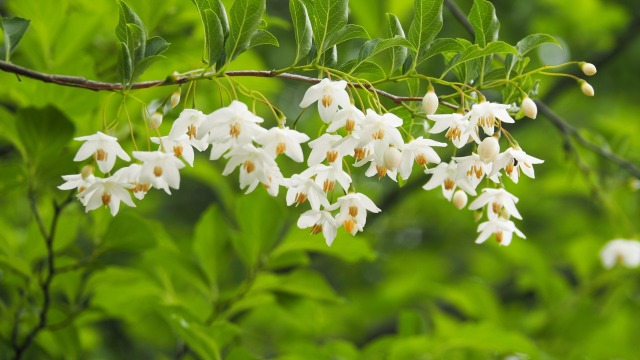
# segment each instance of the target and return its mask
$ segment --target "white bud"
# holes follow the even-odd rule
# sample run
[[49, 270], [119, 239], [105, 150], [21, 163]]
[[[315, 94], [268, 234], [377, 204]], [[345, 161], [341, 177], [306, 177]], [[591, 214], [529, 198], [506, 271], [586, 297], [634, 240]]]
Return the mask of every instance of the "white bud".
[[437, 110], [439, 103], [439, 102], [438, 98], [433, 89], [430, 89], [426, 94], [423, 99], [422, 102], [422, 107], [426, 115], [434, 115]]
[[467, 204], [468, 200], [468, 196], [465, 192], [461, 190], [457, 190], [454, 194], [452, 200], [453, 205], [457, 208], [459, 209], [463, 209]]
[[597, 72], [596, 66], [590, 63], [582, 62], [580, 66], [584, 74], [588, 76], [592, 76], [596, 74]]
[[527, 96], [525, 96], [521, 104], [521, 108], [526, 116], [532, 119], [535, 119], [537, 115], [537, 107], [535, 103], [532, 99]]
[[477, 149], [480, 160], [485, 163], [489, 163], [494, 161], [500, 150], [500, 146], [498, 140], [494, 137], [486, 137], [480, 144]]
[[162, 112], [158, 111], [156, 111], [151, 117], [150, 121], [150, 125], [152, 129], [154, 129], [158, 128], [161, 124], [163, 120], [163, 116]]
[[383, 156], [384, 164], [386, 168], [394, 172], [398, 167], [401, 161], [402, 156], [399, 150], [395, 147], [391, 146], [386, 149]]
[[581, 85], [581, 90], [585, 95], [590, 96], [594, 96], [594, 90], [592, 86], [590, 84], [585, 81], [583, 81]]
[[81, 173], [82, 179], [86, 179], [93, 174], [94, 169], [92, 165], [88, 164], [82, 168]]
[[180, 89], [178, 89], [172, 93], [170, 100], [171, 107], [174, 108], [179, 104], [181, 95]]

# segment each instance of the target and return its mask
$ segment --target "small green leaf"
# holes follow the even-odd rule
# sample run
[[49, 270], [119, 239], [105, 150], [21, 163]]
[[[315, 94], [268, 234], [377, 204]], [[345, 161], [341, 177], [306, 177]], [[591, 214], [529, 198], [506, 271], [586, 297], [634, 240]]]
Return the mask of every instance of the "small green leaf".
[[490, 1], [484, 0], [474, 0], [474, 2], [468, 18], [473, 27], [475, 35], [475, 43], [484, 48], [488, 43], [497, 41], [500, 25], [499, 21], [496, 15], [494, 6]]
[[126, 43], [120, 42], [118, 45], [118, 72], [122, 84], [127, 85], [131, 81], [133, 66], [131, 56], [128, 48]]
[[4, 33], [4, 46], [0, 50], [0, 60], [9, 61], [11, 55], [14, 50], [20, 41], [22, 37], [30, 25], [30, 21], [19, 17], [13, 17], [11, 18], [0, 18], [0, 28], [2, 28]]
[[362, 75], [367, 74], [372, 75], [372, 79], [381, 79], [386, 77], [385, 71], [376, 63], [368, 61], [360, 62], [354, 69], [352, 69], [350, 73], [354, 75]]
[[279, 43], [276, 37], [271, 33], [265, 30], [259, 29], [258, 28], [251, 39], [250, 44], [248, 48], [251, 48], [257, 46], [265, 45], [269, 45], [279, 47]]
[[223, 28], [220, 20], [213, 10], [207, 8], [204, 12], [204, 20], [206, 24], [205, 28], [207, 32], [206, 35], [206, 46], [209, 46], [206, 50], [206, 60], [209, 66], [211, 66], [217, 62], [223, 55], [224, 47], [224, 41]]
[[144, 59], [146, 50], [146, 38], [147, 34], [142, 28], [135, 24], [127, 24], [129, 34], [127, 46], [128, 46], [130, 54], [132, 54], [132, 62], [135, 69], [138, 63]]
[[359, 54], [358, 60], [361, 62], [372, 57], [377, 54], [381, 52], [390, 48], [401, 47], [406, 51], [408, 49], [406, 48], [413, 49], [413, 46], [408, 40], [401, 36], [396, 36], [389, 39], [376, 39], [367, 41], [362, 47]]
[[517, 49], [510, 45], [501, 41], [496, 41], [488, 44], [485, 48], [481, 48], [476, 44], [468, 48], [453, 58], [451, 62], [447, 67], [443, 73], [444, 75], [454, 67], [463, 63], [489, 55], [501, 53], [505, 53], [518, 54]]
[[524, 56], [530, 51], [539, 46], [545, 43], [553, 43], [562, 48], [561, 43], [556, 40], [553, 36], [546, 34], [539, 33], [537, 34], [532, 34], [527, 36], [521, 40], [516, 44], [516, 48], [520, 56]]
[[[405, 38], [405, 33], [399, 20], [394, 14], [388, 13], [387, 12], [386, 17], [389, 33], [390, 38], [394, 38], [399, 37]], [[407, 57], [408, 51], [407, 47], [397, 46], [393, 48], [392, 55], [392, 72], [396, 70], [401, 68]]]
[[443, 0], [415, 0], [414, 5], [414, 18], [409, 29], [409, 39], [416, 49], [417, 60], [420, 60], [420, 56], [429, 46], [441, 29], [443, 24], [442, 13]]
[[313, 34], [317, 50], [318, 57], [331, 47], [325, 45], [333, 36], [347, 25], [348, 13], [348, 0], [303, 0], [304, 3], [309, 13], [312, 23]]
[[226, 53], [229, 60], [233, 60], [250, 46], [251, 39], [261, 22], [261, 18], [266, 8], [266, 0], [235, 0], [230, 11], [230, 30], [229, 37], [226, 43]]
[[331, 38], [327, 40], [323, 48], [328, 49], [343, 42], [353, 39], [362, 38], [370, 39], [368, 32], [361, 26], [352, 24], [347, 24], [342, 28], [338, 31], [332, 34]]
[[450, 38], [443, 38], [439, 39], [435, 39], [427, 50], [421, 58], [420, 63], [438, 54], [449, 52], [461, 52], [465, 50], [465, 45], [456, 39]]
[[290, 0], [289, 7], [290, 12], [294, 29], [294, 34], [297, 47], [295, 59], [293, 63], [295, 65], [303, 58], [308, 55], [312, 45], [312, 38], [313, 34], [308, 12], [304, 4], [301, 0]]
[[144, 58], [156, 55], [160, 55], [162, 53], [167, 50], [170, 44], [164, 38], [158, 36], [150, 38], [146, 42], [145, 53]]
[[119, 8], [119, 21], [116, 27], [116, 35], [119, 40], [124, 43], [128, 43], [130, 41], [128, 39], [130, 35], [129, 31], [128, 24], [133, 24], [139, 27], [142, 31], [142, 33], [146, 34], [146, 29], [138, 16], [125, 2], [121, 0], [117, 0]]

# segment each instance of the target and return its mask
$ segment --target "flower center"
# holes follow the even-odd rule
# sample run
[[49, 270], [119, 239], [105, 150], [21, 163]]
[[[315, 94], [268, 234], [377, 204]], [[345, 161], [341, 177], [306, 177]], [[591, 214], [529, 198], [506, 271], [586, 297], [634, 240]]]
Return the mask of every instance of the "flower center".
[[94, 154], [94, 156], [95, 160], [100, 161], [104, 161], [106, 160], [108, 155], [106, 151], [101, 148], [98, 148]]
[[495, 116], [492, 114], [488, 114], [484, 116], [483, 116], [478, 119], [478, 125], [484, 127], [494, 127], [495, 125]]
[[349, 132], [353, 131], [355, 128], [355, 121], [351, 119], [348, 119], [346, 120], [345, 129], [348, 133]]
[[505, 168], [505, 172], [509, 175], [511, 175], [514, 169], [514, 164], [515, 158], [514, 160], [509, 162], [506, 166]]
[[163, 168], [159, 166], [155, 166], [153, 170], [154, 175], [157, 177], [161, 177], [163, 173]]
[[110, 204], [111, 200], [111, 195], [108, 193], [104, 192], [101, 197], [102, 202], [104, 206], [106, 206]]
[[336, 161], [338, 156], [338, 151], [327, 151], [326, 153], [327, 161], [330, 163], [332, 163]]
[[362, 160], [366, 156], [368, 151], [364, 148], [358, 148], [354, 149], [354, 158], [358, 160]]
[[492, 205], [492, 210], [495, 214], [499, 214], [502, 208], [502, 204], [501, 204], [497, 202], [493, 202]]
[[311, 232], [312, 235], [316, 235], [322, 232], [323, 228], [323, 225], [319, 223], [317, 224], [316, 224], [312, 227]]
[[196, 137], [197, 131], [196, 126], [192, 124], [188, 126], [187, 130], [187, 134], [189, 137], [189, 139], [192, 139]]
[[456, 185], [453, 179], [448, 178], [444, 180], [444, 186], [445, 190], [452, 190], [454, 189]]
[[238, 123], [233, 123], [230, 127], [230, 134], [231, 136], [236, 138], [240, 136], [241, 131], [240, 127]]
[[183, 153], [183, 147], [180, 145], [176, 145], [178, 146], [174, 146], [173, 149], [174, 155], [177, 157], [181, 156]]
[[322, 99], [321, 100], [322, 106], [325, 108], [327, 108], [331, 106], [333, 100], [331, 95], [323, 95]]
[[276, 147], [276, 155], [278, 155], [283, 154], [286, 150], [286, 144], [283, 142], [279, 142]]
[[428, 164], [428, 160], [425, 155], [421, 153], [422, 154], [417, 155], [415, 159], [415, 160], [418, 165], [423, 167]]
[[372, 134], [373, 139], [378, 140], [380, 140], [384, 138], [385, 133], [383, 129], [379, 129], [378, 131]]
[[450, 140], [460, 140], [462, 134], [462, 130], [457, 126], [453, 126], [452, 128], [451, 126], [445, 135], [446, 139], [447, 138]]
[[380, 178], [384, 177], [387, 173], [387, 169], [388, 170], [386, 167], [378, 165], [376, 165], [376, 170]]
[[483, 175], [483, 170], [481, 166], [473, 165], [469, 171], [467, 171], [466, 175], [469, 176], [473, 176], [475, 173], [475, 175], [477, 179], [481, 179]]
[[352, 233], [355, 228], [355, 221], [351, 218], [346, 220], [345, 219], [344, 226], [345, 230], [350, 233]]
[[356, 206], [350, 206], [349, 209], [349, 215], [352, 217], [356, 217], [358, 214], [358, 207]]
[[301, 204], [305, 202], [307, 199], [307, 194], [302, 192], [296, 194], [295, 201], [297, 204]]
[[248, 174], [252, 173], [255, 169], [255, 164], [250, 160], [248, 160], [244, 162], [243, 167]]
[[495, 236], [496, 240], [498, 243], [502, 243], [503, 239], [503, 232], [501, 231], [497, 231], [496, 233], [495, 231]]
[[323, 191], [326, 192], [333, 191], [335, 186], [335, 181], [331, 181], [328, 179], [326, 179], [323, 184]]

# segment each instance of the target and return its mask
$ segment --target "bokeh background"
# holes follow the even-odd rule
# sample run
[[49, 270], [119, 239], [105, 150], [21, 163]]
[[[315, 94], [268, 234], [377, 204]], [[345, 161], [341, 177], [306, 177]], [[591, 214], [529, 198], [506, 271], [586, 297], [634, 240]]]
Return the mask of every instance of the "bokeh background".
[[[598, 252], [612, 238], [637, 238], [640, 215], [638, 183], [628, 172], [563, 135], [544, 115], [536, 119], [520, 121], [512, 132], [526, 152], [546, 161], [536, 168], [536, 180], [523, 177], [517, 186], [509, 182], [506, 188], [520, 199], [518, 207], [525, 220], [516, 224], [528, 236], [502, 248], [496, 242], [474, 245], [477, 226], [470, 211], [454, 209], [438, 190], [427, 192], [420, 188], [428, 178], [414, 170], [412, 179], [402, 189], [389, 181], [357, 177], [360, 191], [367, 193], [384, 211], [369, 218], [365, 231], [354, 238], [341, 234], [329, 249], [322, 238], [296, 228], [295, 221], [304, 208], [285, 208], [284, 191], [275, 200], [260, 189], [245, 197], [237, 187], [237, 176], [221, 177], [224, 164], [209, 162], [207, 154], [198, 155], [195, 168], [185, 168], [180, 190], [171, 195], [152, 191], [135, 209], [123, 207], [113, 220], [106, 210], [85, 214], [79, 203], [68, 207], [61, 218], [55, 244], [57, 274], [52, 284], [52, 305], [48, 322], [26, 354], [28, 358], [103, 359], [163, 359], [184, 358], [271, 359], [640, 359], [640, 275], [637, 269], [603, 269]], [[580, 59], [597, 64], [598, 74], [588, 79], [597, 96], [585, 97], [575, 82], [556, 78], [541, 78], [538, 96], [587, 140], [640, 166], [640, 101], [637, 82], [640, 77], [640, 6], [635, 0], [493, 0], [501, 24], [500, 39], [513, 44], [528, 34], [542, 32], [558, 37], [565, 49], [546, 47], [531, 53], [532, 66]], [[101, 130], [103, 115], [113, 120], [120, 97], [15, 78], [13, 74], [0, 73], [0, 348], [0, 358], [12, 358], [11, 336], [19, 320], [18, 338], [35, 325], [42, 300], [39, 284], [44, 265], [45, 247], [29, 207], [28, 191], [34, 188], [46, 220], [51, 218], [50, 202], [68, 195], [56, 190], [61, 175], [77, 173], [80, 165], [71, 163], [78, 143], [62, 144], [34, 164], [17, 131], [21, 121], [56, 119], [72, 123], [75, 137]], [[31, 25], [11, 61], [39, 71], [115, 81], [115, 28], [118, 13], [115, 1], [61, 0], [0, 0], [0, 14], [31, 19]], [[142, 79], [161, 79], [173, 71], [193, 70], [201, 65], [203, 34], [197, 9], [188, 0], [128, 0], [151, 33], [172, 42], [165, 59], [152, 66]], [[295, 49], [286, 0], [268, 0], [265, 21], [281, 43], [279, 48], [261, 47], [242, 55], [231, 65], [235, 69], [273, 69], [288, 66]], [[372, 37], [386, 37], [385, 12], [397, 14], [407, 32], [412, 16], [413, 1], [350, 0], [350, 22], [364, 26]], [[297, 105], [308, 85], [278, 80], [246, 78], [243, 84], [264, 94], [292, 120], [300, 113]], [[215, 81], [202, 81], [197, 84], [196, 107], [207, 113], [221, 106]], [[446, 7], [441, 37], [472, 38]], [[166, 87], [134, 93], [143, 103], [168, 96], [176, 88]], [[301, 118], [299, 128], [314, 135], [320, 122], [310, 110]], [[356, 56], [363, 42], [352, 41], [338, 48], [341, 61]], [[138, 131], [143, 128], [141, 104], [130, 100], [126, 103]], [[444, 62], [437, 56], [419, 70], [426, 74], [439, 74]], [[33, 135], [44, 153], [48, 152], [47, 132], [57, 133], [57, 126]], [[125, 147], [131, 150], [126, 120], [120, 119], [117, 132]], [[167, 132], [178, 110], [168, 112], [161, 131]], [[276, 124], [265, 108], [257, 108], [269, 127]], [[298, 164], [284, 163], [285, 175], [302, 170]], [[456, 0], [456, 4], [467, 14], [473, 2]], [[577, 66], [565, 70], [579, 75]]]

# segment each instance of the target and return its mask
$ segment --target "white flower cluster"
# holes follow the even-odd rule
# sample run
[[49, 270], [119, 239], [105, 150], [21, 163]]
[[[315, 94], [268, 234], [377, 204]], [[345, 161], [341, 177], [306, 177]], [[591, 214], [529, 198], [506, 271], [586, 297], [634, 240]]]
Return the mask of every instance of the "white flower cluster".
[[636, 240], [615, 239], [608, 242], [601, 251], [600, 256], [604, 267], [610, 269], [619, 264], [628, 268], [635, 268], [640, 266], [640, 242]]
[[[458, 149], [473, 141], [477, 144], [477, 151], [468, 156], [454, 157], [447, 163], [443, 163], [433, 147], [446, 147], [445, 143], [422, 137], [404, 139], [402, 133], [403, 119], [391, 113], [380, 114], [371, 108], [363, 112], [351, 103], [346, 82], [324, 79], [308, 89], [300, 105], [303, 109], [316, 102], [321, 119], [326, 123], [326, 133], [307, 143], [311, 150], [306, 161], [308, 168], [285, 179], [276, 161], [279, 155], [284, 155], [299, 163], [305, 160], [301, 144], [310, 140], [309, 136], [282, 125], [267, 130], [261, 126], [263, 119], [252, 113], [244, 103], [237, 101], [208, 115], [194, 109], [185, 109], [173, 124], [168, 136], [150, 139], [160, 147], [157, 151], [134, 151], [132, 156], [140, 162], [121, 168], [111, 175], [117, 156], [126, 161], [132, 160], [118, 143], [116, 138], [100, 133], [75, 139], [84, 142], [73, 160], [82, 161], [92, 157], [105, 178], [95, 177], [92, 165], [87, 165], [80, 174], [63, 176], [65, 183], [58, 187], [65, 190], [77, 189], [79, 198], [87, 211], [108, 205], [113, 216], [117, 213], [121, 202], [134, 207], [130, 192], [139, 200], [152, 188], [162, 189], [169, 194], [181, 184], [179, 170], [187, 164], [193, 166], [194, 150], [204, 151], [211, 145], [210, 160], [228, 159], [222, 175], [228, 175], [238, 168], [240, 188], [250, 193], [261, 183], [271, 196], [277, 196], [281, 185], [287, 189], [286, 200], [288, 206], [309, 203], [310, 209], [302, 214], [297, 223], [300, 228], [310, 228], [313, 234], [323, 234], [328, 245], [332, 244], [340, 226], [353, 235], [365, 228], [367, 212], [380, 212], [379, 208], [364, 194], [355, 192], [351, 176], [342, 166], [366, 167], [365, 175], [407, 180], [411, 174], [415, 163], [433, 177], [423, 187], [428, 190], [441, 187], [445, 197], [460, 209], [466, 206], [468, 195], [477, 195], [476, 189], [485, 176], [498, 186], [502, 170], [516, 184], [521, 171], [529, 177], [534, 177], [533, 165], [543, 161], [528, 155], [515, 144], [501, 153], [497, 136], [501, 134], [502, 124], [515, 122], [506, 110], [511, 106], [483, 101], [474, 104], [466, 114], [455, 113], [434, 115], [438, 107], [438, 99], [431, 87], [425, 98], [423, 107], [429, 119], [435, 121], [428, 135], [445, 132], [445, 137]], [[525, 238], [509, 217], [522, 218], [514, 205], [519, 200], [501, 187], [486, 188], [469, 206], [472, 211], [486, 208], [487, 220], [478, 226], [480, 244], [493, 234], [501, 245], [508, 245], [514, 234]], [[524, 114], [535, 114], [530, 107], [536, 104], [527, 97], [523, 103]], [[161, 117], [152, 124], [157, 127], [161, 121]], [[334, 194], [344, 193], [333, 201]], [[427, 164], [438, 164], [428, 169]]]

